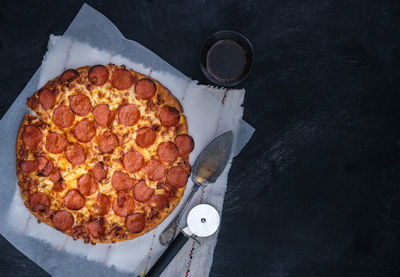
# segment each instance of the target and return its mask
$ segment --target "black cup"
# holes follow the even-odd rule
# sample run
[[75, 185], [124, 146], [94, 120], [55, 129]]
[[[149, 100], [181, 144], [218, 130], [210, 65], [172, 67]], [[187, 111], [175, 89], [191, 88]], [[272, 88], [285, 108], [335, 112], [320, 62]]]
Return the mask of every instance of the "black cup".
[[[237, 85], [245, 79], [251, 70], [254, 60], [253, 48], [249, 40], [241, 34], [237, 32], [228, 30], [223, 30], [213, 34], [206, 40], [201, 49], [200, 56], [200, 66], [205, 76], [213, 83], [220, 86], [231, 87]], [[230, 53], [235, 56], [229, 57]], [[230, 77], [228, 75], [230, 74], [234, 74]]]

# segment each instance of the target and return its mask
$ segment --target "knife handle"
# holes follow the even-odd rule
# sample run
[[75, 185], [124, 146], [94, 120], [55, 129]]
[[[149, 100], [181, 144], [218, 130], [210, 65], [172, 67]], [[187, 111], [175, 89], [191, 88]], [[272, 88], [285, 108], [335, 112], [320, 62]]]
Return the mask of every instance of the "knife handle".
[[151, 277], [160, 276], [161, 274], [173, 259], [188, 240], [188, 237], [187, 237], [180, 232], [179, 232], [178, 236], [173, 240], [169, 246], [160, 257], [152, 267], [149, 272], [144, 275], [147, 277]]

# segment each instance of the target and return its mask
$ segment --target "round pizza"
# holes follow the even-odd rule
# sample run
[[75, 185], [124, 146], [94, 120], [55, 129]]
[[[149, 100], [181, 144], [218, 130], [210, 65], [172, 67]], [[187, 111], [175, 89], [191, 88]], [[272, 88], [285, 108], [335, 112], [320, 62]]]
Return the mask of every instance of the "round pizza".
[[190, 172], [189, 155], [194, 147], [194, 141], [188, 134], [187, 122], [180, 104], [167, 88], [157, 81], [124, 66], [108, 65], [84, 66], [75, 70], [70, 68], [49, 82], [28, 99], [27, 105], [36, 115], [26, 114], [21, 124], [16, 142], [17, 172], [21, 195], [25, 205], [39, 220], [74, 238], [93, 243], [110, 243], [134, 238], [143, 234], [154, 228], [164, 220], [178, 204], [183, 195]]

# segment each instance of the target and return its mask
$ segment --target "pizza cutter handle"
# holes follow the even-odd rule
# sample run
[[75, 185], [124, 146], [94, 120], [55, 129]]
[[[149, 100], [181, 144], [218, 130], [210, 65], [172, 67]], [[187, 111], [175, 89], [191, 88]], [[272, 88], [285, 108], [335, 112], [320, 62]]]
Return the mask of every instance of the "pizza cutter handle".
[[179, 222], [188, 204], [192, 198], [193, 196], [200, 186], [196, 184], [193, 187], [191, 192], [185, 203], [182, 206], [178, 212], [176, 216], [172, 221], [163, 231], [159, 236], [159, 240], [162, 245], [167, 246], [170, 244], [174, 237], [178, 228], [179, 224]]
[[155, 276], [160, 276], [165, 269], [168, 265], [178, 253], [179, 251], [184, 245], [188, 240], [188, 237], [187, 237], [180, 232], [177, 237], [173, 240], [169, 246], [160, 257], [153, 266], [148, 273], [145, 274], [146, 277]]

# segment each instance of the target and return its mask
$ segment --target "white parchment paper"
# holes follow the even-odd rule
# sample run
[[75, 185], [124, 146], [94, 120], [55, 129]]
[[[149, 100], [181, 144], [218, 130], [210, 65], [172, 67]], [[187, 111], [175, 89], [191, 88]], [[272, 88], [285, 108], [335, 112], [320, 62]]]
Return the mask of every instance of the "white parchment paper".
[[[194, 138], [196, 146], [189, 159], [192, 164], [199, 153], [212, 139], [228, 130], [233, 130], [235, 135], [235, 154], [239, 153], [251, 137], [255, 130], [241, 119], [243, 111], [242, 105], [245, 91], [221, 89], [198, 85], [196, 81], [191, 80], [153, 53], [134, 41], [127, 40], [110, 21], [97, 11], [85, 4], [80, 11], [63, 36], [50, 36], [48, 49], [41, 66], [4, 116], [0, 123], [1, 178], [0, 193], [0, 231], [14, 246], [53, 276], [84, 276], [88, 275], [107, 276], [126, 276], [139, 275], [152, 265], [165, 249], [158, 241], [158, 235], [172, 219], [176, 213], [177, 209], [156, 229], [134, 240], [109, 245], [105, 244], [89, 245], [76, 241], [44, 224], [39, 224], [23, 205], [17, 186], [15, 152], [15, 142], [19, 125], [25, 113], [30, 111], [25, 107], [26, 99], [49, 80], [59, 75], [67, 68], [74, 68], [86, 65], [114, 63], [120, 65], [124, 64], [128, 67], [157, 79], [167, 87], [181, 102], [188, 120], [189, 134]], [[189, 269], [192, 276], [207, 276], [210, 269], [217, 235], [202, 240], [201, 246], [188, 242], [162, 276], [183, 276]], [[198, 193], [190, 206], [200, 202], [210, 203], [221, 212], [230, 163], [217, 182]], [[189, 180], [184, 198], [189, 194], [192, 185]], [[186, 225], [184, 219], [180, 225]]]

